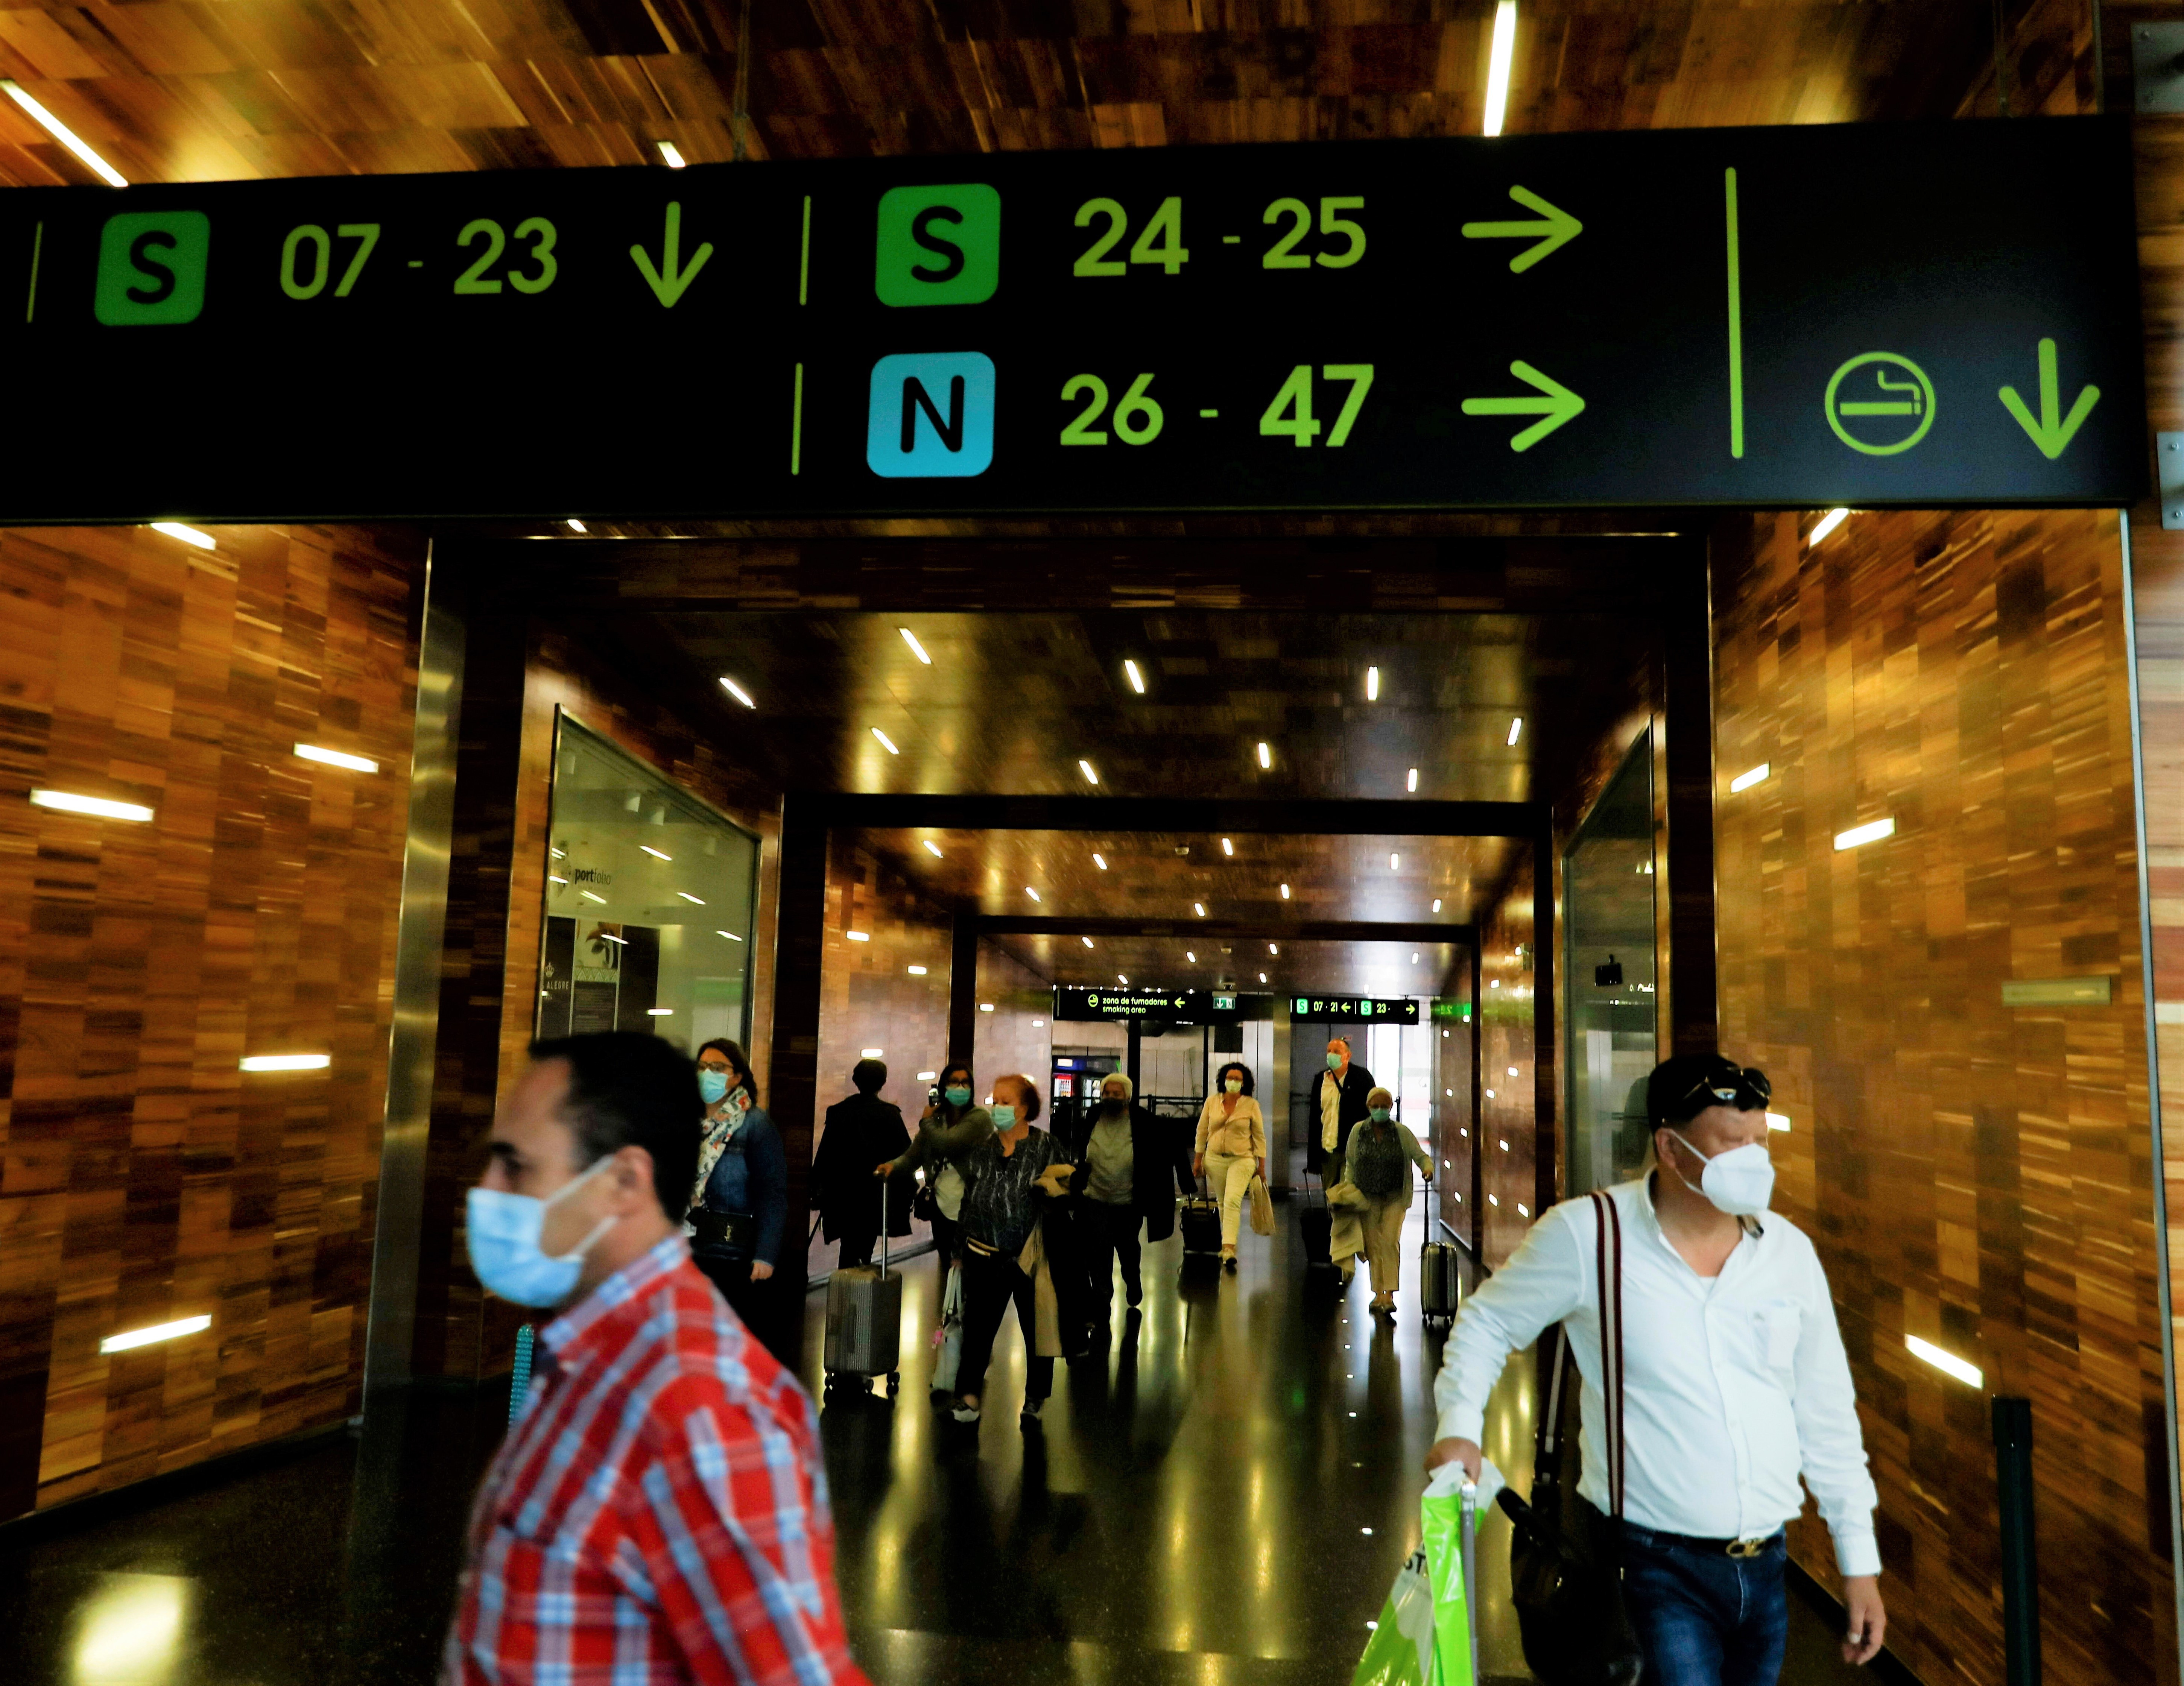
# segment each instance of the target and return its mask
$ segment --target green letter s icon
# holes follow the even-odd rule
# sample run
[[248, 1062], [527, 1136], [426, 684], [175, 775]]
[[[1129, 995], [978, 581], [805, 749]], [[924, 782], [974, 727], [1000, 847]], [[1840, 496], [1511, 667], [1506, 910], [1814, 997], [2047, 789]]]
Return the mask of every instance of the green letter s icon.
[[894, 307], [980, 303], [992, 298], [998, 286], [1000, 201], [998, 191], [985, 183], [891, 188], [878, 202], [874, 289], [881, 303]]
[[119, 214], [108, 220], [102, 232], [94, 303], [95, 320], [106, 326], [177, 325], [195, 320], [203, 304], [210, 225], [206, 214], [192, 211], [153, 211]]

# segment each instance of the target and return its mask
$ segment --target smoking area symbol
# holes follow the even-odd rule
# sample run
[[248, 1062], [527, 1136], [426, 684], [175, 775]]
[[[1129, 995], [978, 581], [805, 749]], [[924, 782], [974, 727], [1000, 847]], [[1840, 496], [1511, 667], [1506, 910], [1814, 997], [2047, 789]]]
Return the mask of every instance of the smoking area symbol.
[[1898, 454], [1916, 446], [1931, 427], [1935, 409], [1935, 390], [1926, 374], [1908, 358], [1888, 352], [1871, 352], [1851, 358], [1836, 369], [1825, 390], [1824, 411], [1830, 427], [1842, 442], [1864, 455], [1882, 456]]

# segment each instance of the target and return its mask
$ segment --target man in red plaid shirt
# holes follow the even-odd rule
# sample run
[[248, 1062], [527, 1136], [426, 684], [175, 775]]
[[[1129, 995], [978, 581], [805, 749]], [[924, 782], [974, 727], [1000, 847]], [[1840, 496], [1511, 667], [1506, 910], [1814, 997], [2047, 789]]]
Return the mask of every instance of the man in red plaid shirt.
[[560, 1312], [539, 1333], [534, 1378], [521, 1413], [487, 1477], [474, 1513], [468, 1566], [444, 1660], [443, 1686], [664, 1686], [665, 1683], [738, 1683], [739, 1686], [864, 1686], [847, 1646], [834, 1582], [833, 1530], [812, 1403], [795, 1379], [760, 1346], [690, 1261], [681, 1225], [695, 1174], [703, 1105], [691, 1063], [656, 1037], [618, 1033], [543, 1042], [494, 1121], [489, 1167], [469, 1200], [469, 1249], [481, 1282], [504, 1297]]

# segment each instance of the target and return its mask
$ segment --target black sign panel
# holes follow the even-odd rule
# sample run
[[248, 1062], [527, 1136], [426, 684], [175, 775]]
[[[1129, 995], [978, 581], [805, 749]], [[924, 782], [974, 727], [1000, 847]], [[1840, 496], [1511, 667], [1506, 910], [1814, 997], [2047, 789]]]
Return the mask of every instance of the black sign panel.
[[1204, 991], [1142, 989], [1121, 987], [1112, 988], [1056, 986], [1054, 990], [1053, 1017], [1059, 1021], [1125, 1021], [1153, 1019], [1201, 1023], [1211, 1017], [1214, 1008], [1212, 994]]
[[2141, 490], [2144, 442], [2130, 157], [2123, 119], [1821, 126], [326, 180], [9, 192], [0, 203], [0, 352], [34, 421], [12, 436], [0, 520], [1440, 507], [2129, 504]]
[[1346, 996], [1298, 996], [1290, 998], [1292, 1017], [1299, 1020], [1414, 1025], [1420, 1022], [1419, 1002], [1414, 999], [1363, 998]]

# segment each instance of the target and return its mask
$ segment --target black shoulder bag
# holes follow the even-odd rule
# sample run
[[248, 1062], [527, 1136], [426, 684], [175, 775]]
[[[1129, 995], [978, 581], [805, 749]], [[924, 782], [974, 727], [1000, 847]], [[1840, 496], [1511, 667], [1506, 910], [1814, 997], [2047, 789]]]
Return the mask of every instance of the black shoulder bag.
[[1597, 1256], [1610, 1516], [1606, 1516], [1574, 1490], [1563, 1491], [1559, 1439], [1563, 1383], [1568, 1369], [1567, 1327], [1558, 1326], [1552, 1377], [1529, 1504], [1505, 1488], [1498, 1500], [1514, 1523], [1512, 1551], [1513, 1589], [1526, 1663], [1545, 1686], [1634, 1686], [1642, 1674], [1642, 1657], [1623, 1600], [1619, 1527], [1624, 1495], [1620, 1221], [1611, 1198], [1593, 1193], [1599, 1227]]

